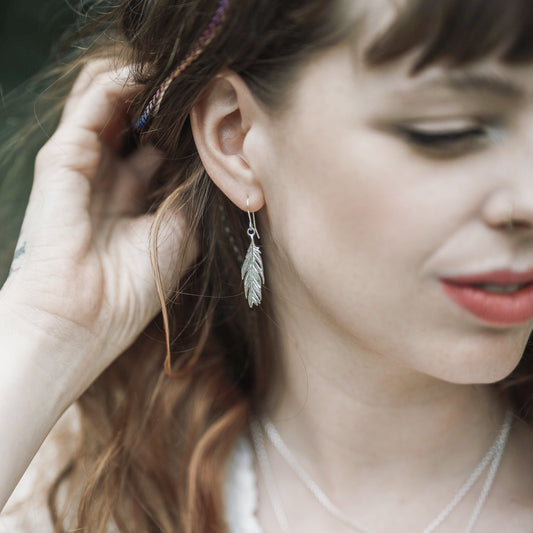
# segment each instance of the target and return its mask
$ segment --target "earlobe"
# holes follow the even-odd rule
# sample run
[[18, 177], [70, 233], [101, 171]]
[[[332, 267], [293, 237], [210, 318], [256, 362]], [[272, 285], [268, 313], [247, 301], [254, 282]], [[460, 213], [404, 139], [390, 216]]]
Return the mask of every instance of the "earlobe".
[[251, 211], [257, 211], [265, 204], [261, 184], [245, 154], [245, 140], [253, 125], [257, 104], [243, 80], [234, 72], [226, 71], [215, 78], [192, 109], [190, 116], [192, 129], [196, 145], [203, 165], [213, 181], [231, 201], [244, 211], [248, 200]]

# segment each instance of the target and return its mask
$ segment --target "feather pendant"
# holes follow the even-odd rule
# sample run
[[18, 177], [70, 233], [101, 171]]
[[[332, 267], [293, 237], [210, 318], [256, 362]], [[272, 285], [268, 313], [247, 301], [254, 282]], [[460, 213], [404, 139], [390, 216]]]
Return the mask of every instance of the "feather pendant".
[[261, 297], [262, 285], [265, 281], [261, 253], [259, 247], [255, 245], [253, 239], [248, 249], [241, 271], [241, 277], [244, 281], [244, 291], [250, 307], [251, 309], [254, 305], [258, 306], [261, 302]]

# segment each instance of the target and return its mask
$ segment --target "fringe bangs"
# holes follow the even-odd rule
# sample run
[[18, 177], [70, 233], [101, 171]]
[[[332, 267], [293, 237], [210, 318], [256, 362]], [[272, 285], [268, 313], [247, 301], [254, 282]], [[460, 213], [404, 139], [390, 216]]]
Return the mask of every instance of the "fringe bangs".
[[411, 69], [412, 74], [418, 73], [427, 67], [439, 62], [458, 67], [466, 65], [493, 55], [504, 62], [514, 64], [527, 62], [533, 60], [533, 3], [529, 0], [413, 0], [408, 2], [385, 32], [376, 39], [366, 51], [366, 59], [369, 65], [376, 66], [392, 61], [409, 52], [420, 50]]

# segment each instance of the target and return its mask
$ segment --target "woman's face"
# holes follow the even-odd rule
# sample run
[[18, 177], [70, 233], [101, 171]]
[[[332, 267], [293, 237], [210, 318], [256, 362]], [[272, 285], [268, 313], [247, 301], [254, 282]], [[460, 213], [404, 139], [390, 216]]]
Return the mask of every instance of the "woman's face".
[[[355, 346], [355, 350], [446, 380], [457, 382], [488, 382], [504, 378], [518, 363], [533, 324], [533, 294], [514, 285], [533, 280], [533, 67], [508, 67], [490, 59], [457, 71], [433, 66], [414, 78], [407, 75], [412, 56], [387, 66], [371, 69], [365, 67], [355, 46], [347, 42], [323, 53], [306, 67], [292, 94], [288, 110], [270, 119], [261, 143], [250, 143], [251, 154], [260, 164], [272, 242], [263, 239], [268, 281], [278, 310], [289, 323], [296, 323], [303, 317], [312, 317], [309, 338], [334, 333], [340, 344]], [[515, 228], [509, 228], [509, 216], [515, 217]], [[514, 278], [511, 273], [526, 273], [525, 277]]]

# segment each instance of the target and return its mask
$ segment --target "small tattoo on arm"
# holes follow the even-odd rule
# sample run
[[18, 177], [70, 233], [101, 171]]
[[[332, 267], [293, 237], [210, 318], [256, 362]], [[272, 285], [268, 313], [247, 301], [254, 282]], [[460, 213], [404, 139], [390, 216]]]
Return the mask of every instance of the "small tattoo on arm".
[[15, 251], [13, 259], [9, 273], [9, 275], [11, 275], [20, 269], [20, 266], [21, 260], [24, 255], [26, 251], [26, 242], [23, 242]]

